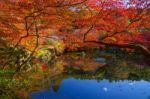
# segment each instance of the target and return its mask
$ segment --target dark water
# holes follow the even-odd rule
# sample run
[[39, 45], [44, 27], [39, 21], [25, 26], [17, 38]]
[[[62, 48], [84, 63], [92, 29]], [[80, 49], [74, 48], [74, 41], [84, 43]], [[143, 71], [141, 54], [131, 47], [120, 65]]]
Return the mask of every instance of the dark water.
[[30, 99], [150, 99], [150, 83], [146, 81], [142, 80], [138, 81], [125, 80], [121, 81], [122, 80], [114, 81], [111, 82], [107, 80], [103, 80], [99, 81], [93, 79], [91, 80], [84, 79], [84, 80], [72, 78], [68, 78], [63, 80], [62, 81], [57, 92], [52, 89], [54, 88], [51, 87], [47, 89], [34, 92], [31, 92], [29, 95]]

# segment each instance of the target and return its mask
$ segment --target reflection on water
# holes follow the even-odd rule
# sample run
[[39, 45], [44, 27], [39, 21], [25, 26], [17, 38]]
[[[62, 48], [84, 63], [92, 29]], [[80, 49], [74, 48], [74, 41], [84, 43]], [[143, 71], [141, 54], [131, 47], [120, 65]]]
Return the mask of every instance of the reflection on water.
[[[28, 98], [33, 99], [150, 99], [150, 68], [147, 66], [142, 66], [135, 64], [131, 60], [121, 59], [109, 54], [97, 55], [91, 56], [91, 53], [86, 55], [71, 55], [69, 54], [58, 57], [56, 60], [50, 62], [49, 66], [43, 65], [41, 66], [38, 62], [35, 66], [35, 72], [28, 73], [25, 77], [17, 77], [16, 80], [9, 81], [9, 80], [2, 83], [0, 82], [0, 99], [24, 99]], [[4, 81], [1, 77], [1, 81]]]
[[60, 84], [59, 89], [56, 91], [55, 92], [52, 86], [50, 88], [43, 90], [45, 89], [35, 92], [31, 92], [29, 95], [31, 99], [148, 99], [148, 98], [150, 95], [150, 83], [146, 81], [142, 80], [138, 81], [125, 80], [121, 81], [121, 80], [111, 82], [107, 80], [102, 80], [98, 81], [93, 79], [91, 80], [83, 79], [85, 80], [79, 79], [71, 78], [67, 78], [63, 80], [62, 80]]
[[85, 59], [76, 57], [75, 59], [69, 57], [69, 59], [64, 58], [66, 59], [63, 61], [67, 60], [67, 61], [64, 67], [65, 67], [64, 72], [57, 76], [52, 79], [51, 80], [51, 84], [48, 88], [42, 89], [38, 91], [31, 91], [29, 94], [29, 98], [32, 99], [149, 99], [150, 97], [150, 68], [141, 68], [143, 69], [128, 64], [124, 61], [120, 60], [114, 60], [112, 61], [110, 60], [105, 63], [100, 62], [99, 64], [97, 60], [96, 61], [96, 62], [87, 58]]

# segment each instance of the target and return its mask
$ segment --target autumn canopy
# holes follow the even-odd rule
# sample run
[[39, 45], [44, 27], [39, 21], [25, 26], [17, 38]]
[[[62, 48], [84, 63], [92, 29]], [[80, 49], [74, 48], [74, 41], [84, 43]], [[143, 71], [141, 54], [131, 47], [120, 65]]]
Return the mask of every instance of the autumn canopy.
[[37, 50], [39, 46], [46, 44], [48, 39], [62, 40], [64, 48], [64, 50], [76, 50], [85, 48], [90, 47], [103, 47], [107, 45], [110, 46], [116, 46], [120, 48], [123, 48], [130, 51], [141, 51], [145, 56], [150, 56], [150, 50], [149, 52], [150, 46], [150, 0], [0, 0], [0, 42], [2, 43], [6, 41], [15, 47], [22, 46], [26, 49], [33, 52], [32, 55]]

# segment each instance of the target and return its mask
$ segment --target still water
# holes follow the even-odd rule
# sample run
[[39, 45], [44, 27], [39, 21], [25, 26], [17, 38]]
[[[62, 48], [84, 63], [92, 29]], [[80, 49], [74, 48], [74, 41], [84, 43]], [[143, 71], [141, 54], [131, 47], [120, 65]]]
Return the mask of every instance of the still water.
[[[150, 99], [150, 67], [146, 65], [147, 66], [141, 65], [136, 63], [130, 59], [122, 59], [118, 57], [107, 55], [103, 56], [101, 55], [97, 56], [85, 55], [80, 56], [76, 55], [69, 55], [71, 54], [58, 58], [49, 64], [47, 68], [41, 71], [42, 70], [37, 69], [38, 71], [32, 73], [22, 78], [16, 78], [22, 80], [11, 80], [13, 82], [9, 84], [10, 80], [7, 81], [9, 83], [0, 83], [0, 99], [56, 99]], [[40, 65], [36, 65], [36, 67], [38, 66], [42, 66]]]
[[58, 91], [54, 91], [52, 85], [50, 88], [41, 90], [40, 91], [32, 92], [29, 95], [30, 99], [150, 99], [150, 83], [146, 81], [142, 80], [138, 81], [124, 80], [113, 81], [111, 82], [105, 79], [105, 80], [98, 81], [94, 79], [91, 80], [85, 79], [84, 80], [72, 78], [68, 78], [61, 81]]
[[[92, 60], [84, 57], [83, 60], [80, 56], [80, 58], [72, 58], [68, 57], [70, 58], [66, 60], [69, 61], [69, 64], [65, 64], [69, 66], [69, 68], [65, 74], [64, 73], [57, 77], [52, 80], [50, 86], [47, 88], [42, 89], [38, 91], [33, 91], [29, 93], [29, 98], [32, 99], [150, 99], [150, 68], [141, 68], [143, 69], [133, 66], [129, 66], [132, 64], [128, 64], [126, 63], [128, 62], [117, 59], [118, 60], [109, 61], [113, 58], [108, 59], [110, 60], [108, 61], [103, 58], [98, 57]], [[96, 68], [99, 67], [99, 69]]]

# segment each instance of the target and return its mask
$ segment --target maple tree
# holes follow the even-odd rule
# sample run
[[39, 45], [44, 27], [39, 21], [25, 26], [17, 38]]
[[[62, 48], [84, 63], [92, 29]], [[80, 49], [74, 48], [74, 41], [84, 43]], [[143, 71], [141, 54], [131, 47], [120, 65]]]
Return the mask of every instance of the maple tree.
[[150, 44], [150, 31], [149, 33], [150, 25], [150, 15], [149, 17], [150, 7], [149, 8], [150, 3], [149, 0], [127, 0], [129, 1], [123, 0], [1, 0], [0, 3], [0, 35], [1, 39], [5, 40], [16, 47], [21, 45], [31, 52], [30, 56], [34, 55], [39, 46], [45, 44], [46, 39], [61, 39], [65, 42], [66, 49], [78, 49], [78, 47], [87, 47], [99, 46], [103, 45], [116, 46], [122, 48], [129, 48], [142, 51], [145, 55], [150, 56], [149, 46]]
[[[95, 18], [97, 19], [91, 18], [94, 20], [94, 24], [92, 24], [88, 31], [85, 33], [84, 38], [84, 42], [98, 43], [100, 44], [112, 46], [115, 46], [123, 48], [131, 48], [137, 50], [141, 50], [144, 54], [149, 56], [150, 54], [148, 48], [147, 50], [149, 43], [149, 19], [149, 2], [146, 0], [142, 0], [141, 2], [137, 1], [137, 2], [132, 0], [127, 3], [128, 2], [124, 3], [119, 1], [119, 3], [114, 3], [116, 4], [120, 4], [116, 6], [113, 6], [113, 2], [111, 2], [112, 7], [110, 7], [110, 2], [109, 0], [105, 1], [99, 0], [101, 1], [101, 5], [97, 5], [102, 7], [100, 8], [102, 9], [98, 10], [98, 14]], [[93, 32], [94, 30], [93, 36], [96, 31], [100, 36], [101, 37], [96, 40], [87, 40], [91, 37], [90, 35], [88, 39], [88, 33], [89, 35], [91, 31]], [[86, 26], [87, 26], [88, 23], [83, 24], [85, 23], [79, 20], [79, 25]], [[148, 38], [143, 39], [140, 37], [138, 36], [140, 35], [144, 35]], [[141, 41], [144, 41], [147, 40], [144, 45], [148, 45], [144, 47]], [[137, 39], [138, 37], [138, 41]]]

